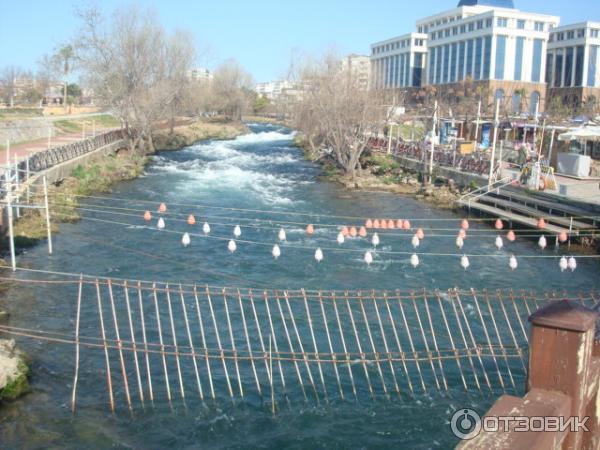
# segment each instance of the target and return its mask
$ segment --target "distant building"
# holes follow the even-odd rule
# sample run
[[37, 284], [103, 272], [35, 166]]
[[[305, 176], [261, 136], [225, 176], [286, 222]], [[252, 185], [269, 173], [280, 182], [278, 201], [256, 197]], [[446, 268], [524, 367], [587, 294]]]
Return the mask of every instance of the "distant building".
[[[547, 96], [558, 95], [569, 96], [570, 101], [577, 102], [590, 95], [599, 95], [593, 89], [599, 87], [599, 45], [598, 36], [600, 25], [591, 22], [558, 28], [560, 20], [557, 16], [519, 11], [512, 0], [460, 0], [456, 8], [441, 12], [417, 21], [415, 33], [371, 44], [372, 87], [379, 89], [415, 88], [422, 86], [435, 86], [438, 92], [451, 89], [467, 80], [490, 95], [489, 100], [500, 99], [507, 108], [515, 113], [526, 112], [533, 113], [537, 107], [543, 111]], [[421, 64], [414, 58], [421, 58], [423, 71], [420, 78], [415, 74]], [[565, 74], [567, 58], [569, 62], [569, 74]], [[547, 77], [553, 81], [547, 85]], [[561, 89], [566, 91], [559, 95]]]
[[295, 90], [295, 86], [292, 82], [285, 80], [278, 80], [280, 81], [275, 81], [256, 84], [254, 90], [259, 96], [263, 96], [271, 100], [276, 100], [280, 97], [285, 94], [290, 94], [290, 92]]
[[551, 32], [548, 47], [546, 77], [550, 96], [559, 98], [563, 104], [577, 106], [584, 102], [597, 102], [600, 98], [600, 22], [585, 22], [576, 24], [563, 26], [556, 28]]
[[341, 70], [347, 73], [354, 78], [359, 88], [363, 90], [368, 90], [370, 83], [371, 65], [369, 56], [353, 54], [351, 54], [341, 59]]
[[421, 87], [423, 82], [422, 76], [426, 61], [427, 49], [427, 35], [422, 33], [411, 33], [405, 35], [379, 42], [371, 45], [371, 57], [372, 87], [378, 89]]
[[213, 78], [213, 74], [208, 69], [204, 68], [194, 68], [188, 72], [188, 76], [190, 80], [195, 81], [205, 82], [207, 83], [211, 82]]

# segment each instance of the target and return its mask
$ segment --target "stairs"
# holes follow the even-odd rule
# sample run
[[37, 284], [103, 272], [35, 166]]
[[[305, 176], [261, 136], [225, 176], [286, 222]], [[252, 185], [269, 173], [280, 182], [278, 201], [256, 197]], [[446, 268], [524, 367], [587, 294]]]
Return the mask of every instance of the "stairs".
[[519, 224], [531, 228], [536, 228], [538, 219], [542, 218], [547, 222], [546, 231], [558, 235], [563, 231], [576, 236], [583, 233], [588, 234], [593, 233], [599, 224], [600, 219], [593, 210], [557, 201], [553, 201], [549, 198], [514, 187], [510, 180], [502, 180], [489, 187], [485, 187], [464, 196], [456, 202], [458, 206], [507, 221], [511, 223]]

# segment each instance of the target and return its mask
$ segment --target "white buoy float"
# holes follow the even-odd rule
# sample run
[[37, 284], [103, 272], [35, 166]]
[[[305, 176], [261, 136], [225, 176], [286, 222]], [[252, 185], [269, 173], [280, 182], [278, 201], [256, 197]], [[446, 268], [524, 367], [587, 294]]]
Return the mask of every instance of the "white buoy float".
[[378, 234], [376, 233], [375, 232], [372, 238], [372, 244], [375, 248], [376, 247], [380, 244], [380, 240]]
[[205, 222], [202, 229], [203, 229], [204, 234], [207, 235], [210, 233], [211, 229], [210, 230], [210, 225], [206, 222]]
[[575, 258], [574, 257], [570, 257], [568, 260], [568, 268], [573, 272], [575, 271], [577, 267], [577, 263]]
[[461, 267], [465, 270], [467, 270], [468, 269], [470, 265], [469, 258], [465, 255], [461, 257], [461, 263], [460, 261]]
[[516, 257], [513, 255], [512, 255], [509, 260], [509, 266], [513, 271], [517, 269], [518, 265], [518, 263]]
[[568, 262], [567, 258], [563, 256], [561, 258], [559, 262], [559, 267], [561, 271], [561, 272], [565, 272], [568, 268]]
[[456, 239], [456, 245], [459, 250], [461, 250], [462, 249], [464, 245], [464, 241], [462, 237], [460, 236], [459, 235]]
[[339, 232], [337, 236], [337, 243], [340, 245], [344, 243], [345, 242], [345, 238], [342, 232]]
[[370, 251], [367, 251], [364, 256], [364, 260], [367, 265], [370, 265], [373, 261], [373, 257]]
[[420, 243], [420, 241], [419, 237], [415, 234], [412, 239], [412, 244], [414, 248], [415, 248], [419, 247]]
[[191, 244], [191, 240], [190, 236], [187, 232], [183, 234], [182, 239], [181, 241], [183, 246], [186, 247]]
[[499, 236], [497, 236], [495, 242], [496, 247], [500, 250], [502, 249], [504, 245], [503, 246], [503, 241], [501, 237]]
[[239, 225], [236, 225], [234, 229], [233, 233], [236, 238], [239, 238], [241, 235], [242, 234], [241, 229]]
[[539, 239], [538, 243], [539, 247], [543, 250], [547, 247], [547, 241], [545, 236], [543, 234]]
[[420, 264], [419, 258], [417, 254], [413, 254], [410, 259], [410, 262], [414, 269], [415, 268]]
[[286, 241], [286, 234], [284, 229], [282, 227], [279, 231], [278, 237], [281, 242], [282, 242]]
[[232, 253], [236, 252], [237, 246], [234, 240], [230, 240], [228, 244], [228, 250]]
[[164, 220], [161, 216], [161, 218], [159, 218], [157, 224], [157, 228], [160, 230], [164, 229], [166, 225]]
[[279, 246], [276, 243], [273, 247], [272, 252], [273, 257], [276, 259], [281, 255], [281, 251]]
[[321, 249], [319, 248], [317, 248], [314, 256], [316, 261], [319, 263], [323, 260], [323, 253]]

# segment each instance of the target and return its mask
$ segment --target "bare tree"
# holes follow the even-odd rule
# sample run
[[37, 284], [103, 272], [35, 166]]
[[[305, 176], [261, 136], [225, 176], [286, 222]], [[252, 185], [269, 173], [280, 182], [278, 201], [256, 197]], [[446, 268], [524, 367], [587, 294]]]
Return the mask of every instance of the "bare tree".
[[253, 83], [251, 75], [243, 69], [237, 61], [233, 60], [228, 60], [219, 66], [215, 71], [211, 87], [212, 100], [214, 109], [228, 116], [234, 120], [241, 120], [242, 115], [251, 98]]
[[8, 106], [13, 107], [18, 93], [18, 82], [24, 72], [19, 67], [13, 66], [9, 66], [4, 68], [0, 74], [0, 84], [2, 99]]
[[335, 56], [327, 55], [320, 61], [304, 68], [301, 84], [302, 96], [294, 111], [294, 119], [296, 127], [303, 132], [314, 151], [320, 146], [318, 151], [330, 154], [337, 165], [354, 180], [360, 167], [360, 159], [367, 148], [370, 137], [377, 131], [382, 129], [389, 121], [391, 112], [395, 110], [394, 105], [388, 105], [378, 93], [361, 89], [356, 78], [341, 70], [340, 61]]
[[96, 96], [117, 113], [130, 133], [130, 144], [132, 149], [153, 151], [152, 130], [157, 122], [174, 117], [181, 107], [187, 72], [193, 62], [193, 46], [189, 34], [180, 32], [169, 37], [153, 14], [133, 7], [116, 11], [108, 21], [94, 8], [78, 12], [83, 25], [76, 46], [81, 66], [85, 74], [86, 83], [93, 88]]

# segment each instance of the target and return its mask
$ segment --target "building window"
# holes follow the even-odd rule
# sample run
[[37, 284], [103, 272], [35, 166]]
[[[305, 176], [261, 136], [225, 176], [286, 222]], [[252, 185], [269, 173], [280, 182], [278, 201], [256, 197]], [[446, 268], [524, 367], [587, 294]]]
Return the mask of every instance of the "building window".
[[567, 38], [568, 40], [573, 39], [574, 39], [575, 35], [575, 31], [573, 30], [567, 32]]
[[520, 93], [516, 92], [515, 92], [512, 97], [512, 112], [518, 114], [522, 113], [521, 112], [521, 97]]
[[585, 46], [576, 46], [575, 69], [575, 86], [583, 86], [584, 57], [585, 51]]
[[588, 87], [596, 87], [596, 81], [595, 83], [597, 72], [598, 50], [600, 46], [595, 45], [591, 45], [589, 49], [588, 75], [587, 83]]
[[519, 20], [517, 20], [517, 28], [523, 30], [525, 29], [526, 21], [521, 19]]
[[585, 37], [585, 29], [580, 29], [578, 30], [577, 31], [577, 36], [578, 38], [582, 38]]
[[459, 55], [458, 76], [458, 80], [460, 81], [464, 79], [464, 71], [465, 55], [466, 45], [464, 41], [459, 43]]
[[444, 64], [443, 77], [442, 81], [446, 83], [450, 81], [449, 79], [450, 69], [450, 61], [451, 57], [450, 53], [451, 47], [450, 45], [445, 45], [444, 50]]
[[517, 81], [521, 81], [522, 77], [523, 53], [524, 48], [525, 38], [522, 37], [518, 37], [516, 43], [515, 59], [515, 63], [514, 80]]
[[472, 22], [473, 23], [469, 23], [468, 26], [468, 31], [470, 32], [474, 31], [474, 23]]
[[546, 67], [546, 82], [548, 86], [552, 86], [553, 82], [552, 76], [553, 72], [554, 56], [551, 52], [547, 54]]
[[477, 29], [479, 30], [483, 29], [483, 22], [484, 24], [483, 20], [479, 20], [478, 22], [477, 20]]
[[598, 38], [600, 33], [600, 30], [595, 29], [591, 29], [593, 30], [590, 30], [590, 37], [594, 38]]
[[473, 75], [473, 56], [474, 40], [469, 40], [467, 44], [467, 61], [466, 72], [465, 77], [469, 76], [472, 77]]
[[457, 71], [456, 73], [458, 58], [457, 52], [458, 46], [457, 42], [451, 45], [452, 53], [450, 71], [450, 82], [454, 83], [455, 82], [457, 81]]
[[506, 46], [507, 36], [496, 36], [496, 50], [495, 73], [495, 79], [500, 80], [504, 80], [504, 73], [506, 50]]
[[555, 55], [555, 59], [554, 82], [554, 87], [560, 87], [562, 86], [562, 82], [563, 60], [563, 56], [562, 52], [560, 52]]
[[450, 29], [446, 29], [444, 35], [445, 33], [445, 37], [449, 37], [450, 35]]
[[465, 26], [464, 24], [460, 26], [460, 33], [465, 33], [466, 31], [466, 24]]
[[545, 26], [544, 22], [535, 22], [535, 31], [545, 31]]
[[435, 47], [431, 49], [429, 61], [429, 84], [434, 84], [434, 72], [437, 54], [437, 47]]
[[423, 54], [421, 53], [415, 53], [414, 62], [413, 75], [412, 86], [419, 87], [422, 85], [422, 62]]
[[481, 72], [483, 52], [483, 38], [476, 39], [475, 57], [474, 80], [481, 80]]
[[536, 91], [533, 91], [530, 97], [530, 100], [529, 111], [532, 116], [536, 114], [536, 112], [539, 112], [540, 93]]
[[539, 39], [534, 39], [533, 48], [532, 74], [531, 81], [537, 83], [541, 82], [542, 53], [543, 51], [543, 40]]
[[500, 102], [500, 104], [501, 106], [504, 102], [505, 97], [505, 93], [503, 89], [497, 89], [495, 93], [495, 102]]
[[487, 36], [484, 41], [485, 43], [484, 55], [483, 66], [483, 79], [487, 79], [491, 78], [490, 76], [491, 62], [491, 50], [492, 38], [491, 36]]
[[487, 20], [486, 18], [486, 28], [491, 28], [493, 23], [493, 22], [492, 18], [488, 18]]
[[498, 17], [497, 20], [497, 25], [498, 27], [502, 27], [504, 28], [508, 27], [508, 19], [506, 18]]
[[442, 70], [443, 60], [443, 46], [439, 46], [437, 50], [437, 61], [436, 70], [435, 83], [437, 84], [441, 83]]
[[458, 33], [458, 27], [453, 27], [452, 29], [452, 33], [453, 35], [457, 35]]
[[564, 86], [569, 88], [572, 84], [572, 74], [574, 54], [573, 47], [567, 47], [566, 51], [565, 62], [565, 77]]

